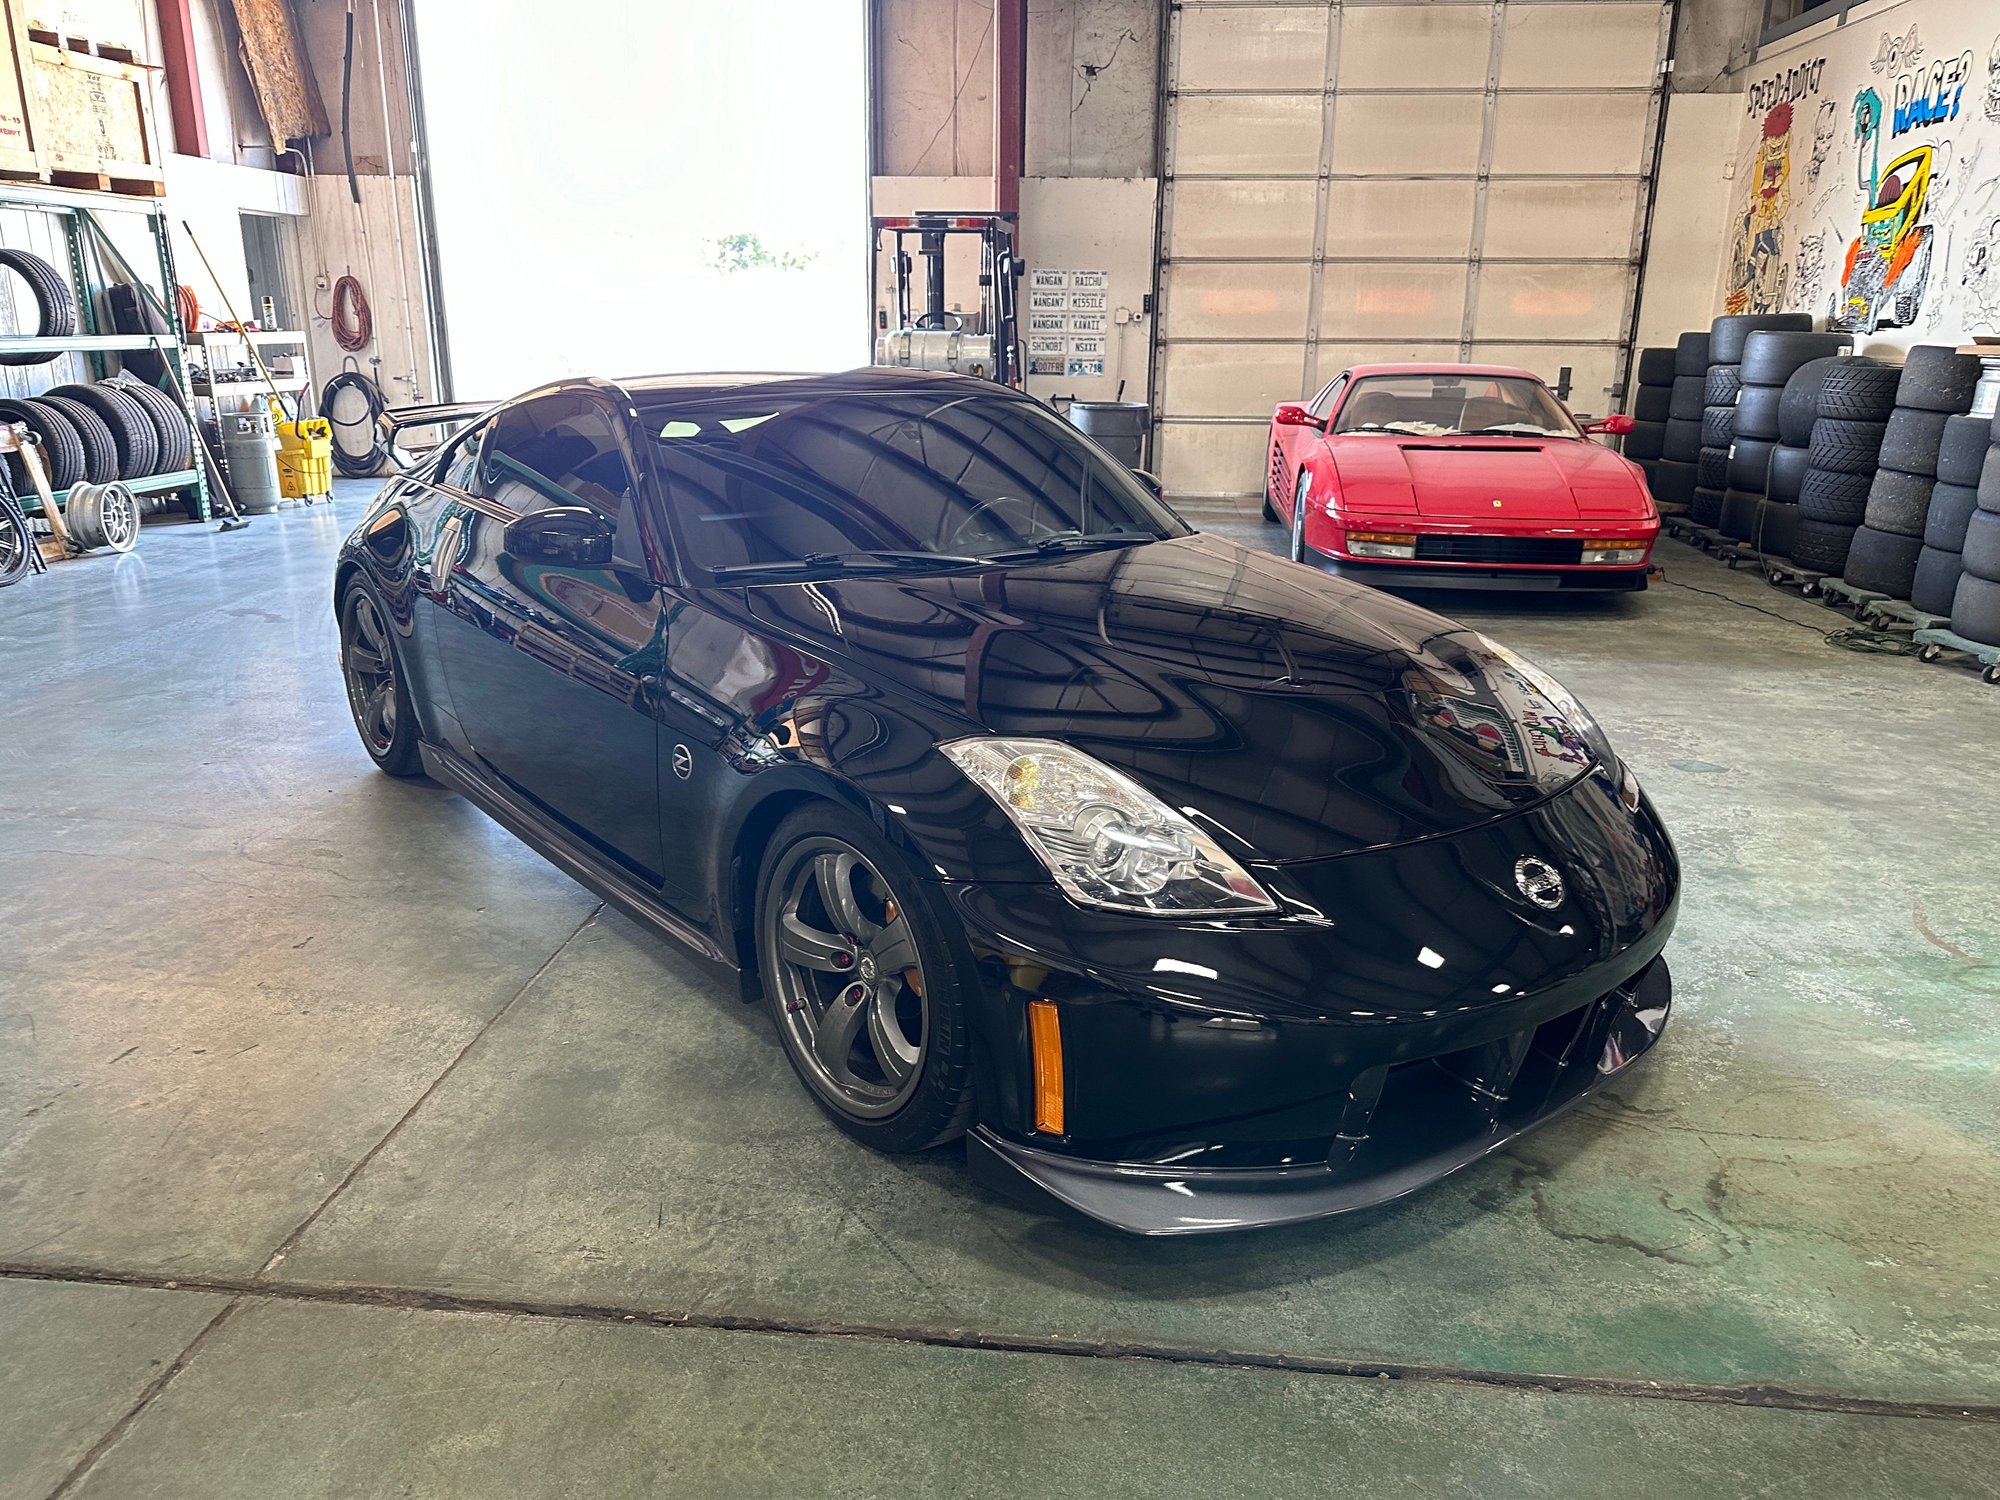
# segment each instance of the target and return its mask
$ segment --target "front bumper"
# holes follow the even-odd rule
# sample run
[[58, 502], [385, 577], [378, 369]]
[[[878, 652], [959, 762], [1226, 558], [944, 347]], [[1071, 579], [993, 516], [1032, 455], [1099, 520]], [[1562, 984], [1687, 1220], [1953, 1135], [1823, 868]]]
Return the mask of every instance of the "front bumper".
[[1010, 1141], [982, 1124], [968, 1138], [968, 1160], [977, 1178], [1006, 1192], [1028, 1190], [1118, 1229], [1149, 1236], [1193, 1234], [1296, 1223], [1374, 1206], [1409, 1194], [1481, 1159], [1562, 1114], [1653, 1047], [1670, 1014], [1672, 986], [1666, 961], [1660, 957], [1625, 985], [1569, 1013], [1490, 1042], [1435, 1057], [1379, 1067], [1356, 1077], [1353, 1094], [1364, 1106], [1346, 1110], [1328, 1160], [1290, 1167], [1237, 1169], [1085, 1160]]
[[1336, 557], [1307, 548], [1307, 563], [1330, 575], [1385, 588], [1440, 588], [1481, 590], [1596, 592], [1639, 592], [1647, 588], [1650, 564], [1635, 566], [1560, 566], [1452, 564], [1391, 561], [1365, 561]]

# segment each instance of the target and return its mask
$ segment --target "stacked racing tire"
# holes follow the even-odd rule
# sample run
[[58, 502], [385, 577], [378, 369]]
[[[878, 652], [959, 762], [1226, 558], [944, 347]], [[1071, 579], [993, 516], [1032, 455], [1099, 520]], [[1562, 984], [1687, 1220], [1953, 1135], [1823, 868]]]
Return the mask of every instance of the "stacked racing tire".
[[[1729, 455], [1728, 484], [1718, 526], [1725, 536], [1768, 546], [1758, 540], [1765, 502], [1771, 486], [1774, 457], [1782, 441], [1784, 399], [1791, 378], [1807, 365], [1846, 354], [1851, 348], [1852, 338], [1844, 333], [1758, 331], [1745, 340]], [[1789, 512], [1779, 518], [1781, 525], [1792, 516]]]
[[1800, 488], [1797, 523], [1788, 555], [1800, 567], [1836, 577], [1844, 571], [1853, 538], [1863, 519], [1889, 416], [1894, 409], [1901, 371], [1873, 360], [1844, 360], [1825, 376], [1808, 442], [1807, 468]]
[[1654, 485], [1656, 467], [1663, 456], [1667, 421], [1670, 417], [1675, 370], [1676, 350], [1671, 348], [1645, 348], [1640, 351], [1636, 364], [1636, 381], [1631, 394], [1630, 411], [1634, 419], [1634, 429], [1622, 440], [1622, 454], [1637, 463], [1645, 474], [1650, 490]]
[[1809, 314], [1760, 314], [1717, 317], [1709, 332], [1709, 363], [1704, 381], [1700, 452], [1697, 464], [1697, 483], [1690, 509], [1691, 518], [1698, 526], [1715, 527], [1720, 523], [1730, 481], [1730, 450], [1734, 443], [1736, 410], [1742, 387], [1742, 363], [1750, 334], [1761, 332], [1811, 333], [1813, 320]]
[[1991, 428], [1989, 448], [1962, 543], [1959, 575], [1953, 593], [1950, 628], [1955, 634], [1984, 645], [2000, 646], [2000, 418], [1996, 418]]
[[1877, 468], [1864, 509], [1863, 524], [1854, 536], [1843, 573], [1844, 581], [1855, 588], [1910, 600], [1922, 550], [1947, 425], [1951, 417], [1968, 412], [1981, 370], [1979, 359], [1942, 346], [1920, 346], [1910, 349], [1898, 383], [1895, 405], [1885, 425]]
[[[1956, 414], [1947, 420], [1937, 459], [1937, 483], [1933, 489], [1920, 552], [1909, 596], [1913, 606], [1927, 614], [1950, 617], [1962, 571], [1962, 553], [1988, 466], [2000, 463], [1994, 452], [1995, 422], [1983, 417]], [[2000, 473], [1996, 473], [1995, 487], [2000, 490]]]
[[1674, 377], [1669, 393], [1669, 414], [1662, 433], [1662, 454], [1648, 477], [1656, 503], [1670, 512], [1686, 512], [1691, 505], [1697, 485], [1709, 337], [1706, 332], [1683, 333], [1675, 345]]

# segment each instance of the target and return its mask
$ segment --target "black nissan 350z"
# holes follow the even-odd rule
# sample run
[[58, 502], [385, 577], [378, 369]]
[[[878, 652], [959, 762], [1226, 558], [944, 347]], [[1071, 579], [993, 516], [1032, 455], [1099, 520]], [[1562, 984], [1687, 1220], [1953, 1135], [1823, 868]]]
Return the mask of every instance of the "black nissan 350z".
[[430, 772], [607, 899], [746, 978], [806, 1088], [840, 1128], [882, 1151], [914, 1152], [964, 1136], [975, 1171], [1131, 1231], [1167, 1235], [1302, 1220], [1384, 1202], [1473, 1161], [1570, 1106], [1652, 1047], [1671, 1008], [1664, 946], [1677, 913], [1678, 862], [1654, 809], [1585, 709], [1551, 678], [1498, 643], [1394, 597], [1190, 530], [1142, 482], [1038, 402], [986, 382], [875, 369], [836, 377], [727, 376], [557, 383], [491, 410], [383, 492], [341, 551], [335, 583], [345, 682], [364, 745], [390, 774]]

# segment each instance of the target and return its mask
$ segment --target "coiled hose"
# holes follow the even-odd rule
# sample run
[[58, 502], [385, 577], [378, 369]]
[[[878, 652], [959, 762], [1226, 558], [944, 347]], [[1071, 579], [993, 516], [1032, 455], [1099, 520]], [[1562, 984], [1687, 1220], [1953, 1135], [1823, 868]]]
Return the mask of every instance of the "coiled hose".
[[[319, 410], [333, 427], [332, 460], [341, 474], [352, 479], [377, 476], [392, 464], [392, 441], [381, 420], [387, 405], [377, 384], [357, 369], [346, 369], [329, 379], [319, 396]], [[348, 391], [358, 394], [366, 409], [362, 417], [342, 417], [336, 407], [336, 400]], [[368, 445], [365, 449], [350, 445], [365, 433]]]
[[330, 321], [332, 334], [339, 347], [350, 354], [364, 349], [372, 338], [372, 310], [361, 283], [352, 274], [343, 274], [333, 286]]

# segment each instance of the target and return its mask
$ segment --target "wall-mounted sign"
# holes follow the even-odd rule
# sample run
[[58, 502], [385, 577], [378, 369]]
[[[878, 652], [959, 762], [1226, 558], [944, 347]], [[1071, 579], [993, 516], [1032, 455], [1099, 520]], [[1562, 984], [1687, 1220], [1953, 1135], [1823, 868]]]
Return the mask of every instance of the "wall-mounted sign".
[[1105, 339], [1100, 336], [1072, 336], [1069, 340], [1069, 354], [1073, 357], [1092, 357], [1101, 360], [1105, 349]]
[[1068, 306], [1068, 293], [1059, 289], [1054, 291], [1037, 289], [1030, 292], [1029, 305], [1033, 311], [1064, 311]]
[[1069, 332], [1073, 334], [1103, 334], [1106, 330], [1106, 317], [1102, 312], [1082, 313], [1071, 311], [1067, 318]]
[[1066, 342], [1063, 337], [1047, 335], [1031, 335], [1028, 341], [1028, 350], [1031, 356], [1063, 356], [1066, 351]]
[[1105, 361], [1101, 358], [1084, 358], [1072, 357], [1067, 360], [1065, 375], [1070, 378], [1093, 378], [1102, 377], [1105, 373]]
[[1101, 291], [1087, 291], [1073, 290], [1069, 293], [1068, 305], [1071, 311], [1104, 313], [1107, 309], [1107, 294]]
[[1050, 290], [1061, 291], [1067, 289], [1070, 273], [1062, 270], [1036, 269], [1031, 272], [1031, 290]]
[[1074, 291], [1082, 291], [1105, 292], [1108, 288], [1108, 273], [1100, 270], [1075, 270], [1068, 273], [1068, 286]]
[[1067, 316], [1062, 313], [1031, 313], [1029, 320], [1029, 334], [1051, 334], [1060, 335], [1067, 332]]

